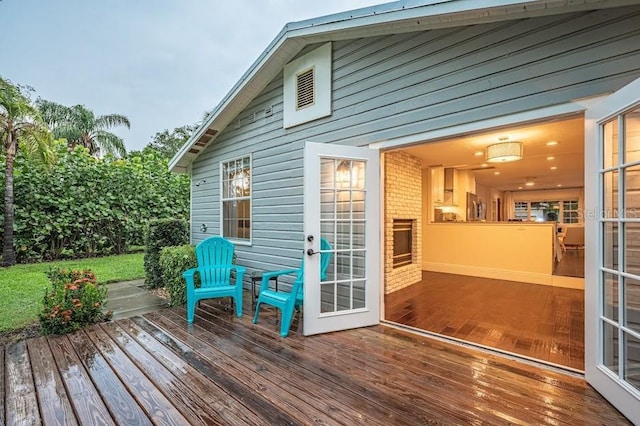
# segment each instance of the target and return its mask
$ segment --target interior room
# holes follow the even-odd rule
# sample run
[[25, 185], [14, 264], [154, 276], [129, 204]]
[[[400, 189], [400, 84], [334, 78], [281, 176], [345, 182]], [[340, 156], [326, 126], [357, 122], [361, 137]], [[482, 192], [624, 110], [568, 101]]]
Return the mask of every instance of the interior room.
[[584, 121], [582, 116], [572, 116], [415, 145], [384, 153], [385, 190], [385, 320], [432, 333], [575, 370], [584, 370], [584, 227], [582, 214], [584, 200]]

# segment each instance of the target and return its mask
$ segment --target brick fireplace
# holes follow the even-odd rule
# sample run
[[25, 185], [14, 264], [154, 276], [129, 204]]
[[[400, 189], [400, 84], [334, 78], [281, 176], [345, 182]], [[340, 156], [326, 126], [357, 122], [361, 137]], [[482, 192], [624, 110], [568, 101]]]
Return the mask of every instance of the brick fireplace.
[[[404, 152], [389, 152], [384, 155], [385, 180], [384, 185], [384, 214], [385, 240], [384, 244], [385, 264], [384, 268], [385, 286], [385, 295], [413, 284], [421, 280], [422, 250], [422, 188], [421, 165], [420, 160]], [[410, 251], [408, 256], [406, 252], [407, 247]]]

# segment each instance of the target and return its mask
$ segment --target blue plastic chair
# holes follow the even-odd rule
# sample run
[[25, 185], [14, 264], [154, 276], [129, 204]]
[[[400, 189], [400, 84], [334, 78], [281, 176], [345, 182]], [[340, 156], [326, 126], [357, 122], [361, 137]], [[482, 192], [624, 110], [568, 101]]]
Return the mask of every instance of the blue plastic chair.
[[[292, 322], [295, 310], [299, 310], [303, 303], [304, 257], [299, 269], [292, 269], [269, 272], [265, 272], [262, 276], [260, 291], [256, 305], [253, 321], [254, 324], [258, 322], [259, 310], [262, 303], [276, 307], [282, 311], [280, 336], [287, 337]], [[283, 275], [295, 274], [296, 277], [290, 292], [272, 290], [269, 286], [269, 279]], [[326, 280], [326, 272], [331, 260], [332, 252], [332, 247], [325, 239], [321, 239], [321, 249], [320, 272], [321, 280]]]
[[[218, 236], [206, 238], [195, 247], [198, 267], [185, 271], [182, 275], [187, 285], [187, 323], [193, 323], [196, 303], [203, 299], [227, 297], [233, 297], [237, 316], [242, 317], [242, 300], [244, 267], [233, 265], [234, 246], [230, 241]], [[201, 287], [196, 289], [194, 279], [196, 272], [200, 276]], [[235, 284], [231, 283], [231, 271], [235, 270]]]

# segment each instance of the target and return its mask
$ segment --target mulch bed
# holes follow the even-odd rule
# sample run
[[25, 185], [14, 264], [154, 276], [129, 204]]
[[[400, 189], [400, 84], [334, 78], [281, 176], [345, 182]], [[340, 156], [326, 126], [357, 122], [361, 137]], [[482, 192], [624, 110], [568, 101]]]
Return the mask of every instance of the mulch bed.
[[8, 345], [23, 340], [30, 338], [40, 336], [40, 327], [39, 323], [34, 323], [24, 328], [20, 329], [3, 332], [0, 333], [0, 346], [4, 345]]

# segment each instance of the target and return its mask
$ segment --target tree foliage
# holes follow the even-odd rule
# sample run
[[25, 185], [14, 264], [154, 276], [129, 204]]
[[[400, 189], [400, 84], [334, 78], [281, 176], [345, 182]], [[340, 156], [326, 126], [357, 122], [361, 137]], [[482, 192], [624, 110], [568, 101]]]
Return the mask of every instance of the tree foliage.
[[188, 219], [189, 211], [189, 176], [172, 174], [168, 171], [167, 160], [154, 153], [135, 153], [121, 160], [110, 156], [102, 159], [91, 156], [87, 148], [77, 147], [69, 152], [65, 144], [59, 144], [57, 148], [58, 161], [54, 168], [48, 169], [38, 165], [22, 154], [16, 159], [15, 188], [15, 244], [19, 261], [24, 262], [125, 253], [130, 245], [142, 245], [144, 241], [144, 231], [149, 219], [166, 218]]
[[186, 125], [175, 128], [171, 131], [167, 129], [161, 132], [156, 133], [147, 147], [154, 150], [160, 154], [161, 156], [170, 160], [184, 144], [198, 127], [198, 123], [191, 125]]
[[43, 165], [53, 160], [51, 152], [52, 138], [46, 127], [42, 122], [39, 112], [34, 106], [31, 101], [30, 95], [33, 89], [28, 87], [15, 85], [0, 77], [0, 136], [3, 142], [2, 149], [4, 167], [5, 171], [3, 180], [4, 192], [3, 215], [3, 241], [2, 266], [9, 266], [16, 263], [16, 255], [14, 249], [14, 203], [15, 199], [14, 188], [14, 163], [20, 147], [32, 156], [38, 157]]
[[39, 99], [37, 104], [44, 120], [50, 127], [55, 137], [67, 140], [71, 149], [80, 146], [87, 148], [92, 155], [108, 154], [124, 156], [126, 152], [124, 141], [119, 137], [108, 131], [114, 127], [123, 126], [130, 128], [130, 123], [127, 117], [119, 114], [109, 114], [96, 117], [94, 113], [83, 105], [76, 105], [69, 107], [50, 101]]

